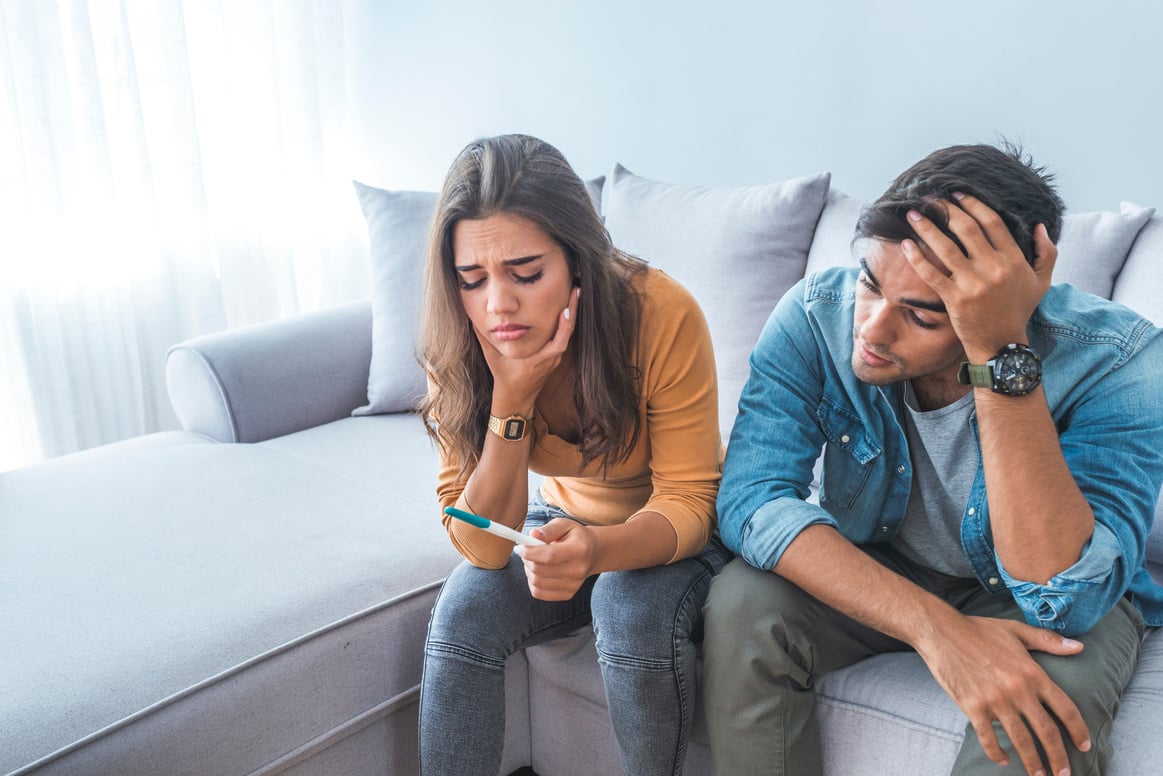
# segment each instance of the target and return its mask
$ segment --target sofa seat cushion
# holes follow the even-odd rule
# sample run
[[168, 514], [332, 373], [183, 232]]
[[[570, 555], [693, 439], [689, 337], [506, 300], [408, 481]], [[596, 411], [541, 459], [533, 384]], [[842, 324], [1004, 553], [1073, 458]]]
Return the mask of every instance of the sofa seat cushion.
[[[389, 461], [394, 483], [422, 483], [431, 495], [433, 456], [413, 453], [428, 441], [413, 416], [387, 416], [339, 420], [344, 429], [313, 429], [321, 440], [359, 439], [368, 477], [271, 445], [215, 444], [193, 434], [156, 434], [0, 475], [0, 586], [5, 602], [0, 661], [0, 773], [45, 758], [64, 767], [79, 750], [87, 749], [84, 773], [118, 773], [117, 752], [156, 756], [157, 772], [172, 772], [173, 763], [198, 754], [203, 772], [248, 772], [283, 757], [306, 741], [355, 733], [368, 714], [382, 721], [399, 709], [412, 716], [429, 611], [439, 583], [458, 560], [436, 516], [434, 496], [388, 488], [373, 470]], [[415, 761], [412, 749], [402, 754], [405, 764]]]

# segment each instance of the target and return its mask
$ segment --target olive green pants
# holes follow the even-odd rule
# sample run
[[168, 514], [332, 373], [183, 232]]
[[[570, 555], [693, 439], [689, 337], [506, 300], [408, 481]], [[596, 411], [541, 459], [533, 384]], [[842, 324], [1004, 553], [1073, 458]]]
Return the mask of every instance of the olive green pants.
[[[737, 557], [714, 578], [705, 608], [705, 710], [716, 773], [733, 775], [766, 774], [809, 776], [821, 773], [821, 748], [815, 716], [814, 679], [878, 653], [910, 650], [907, 645], [837, 612], [774, 573], [758, 570]], [[1060, 724], [1073, 776], [1105, 773], [1111, 755], [1110, 732], [1122, 692], [1134, 670], [1144, 629], [1142, 618], [1125, 598], [1089, 632], [1080, 638], [1086, 649], [1073, 656], [1057, 656], [1032, 651], [1034, 659], [1077, 705], [1093, 737], [1090, 752], [1078, 752]], [[1025, 620], [1013, 600], [989, 594], [974, 580], [955, 579], [916, 565], [887, 548], [863, 548], [880, 562], [937, 595], [967, 615]], [[1001, 727], [995, 724], [1001, 746], [1011, 755], [1006, 769], [988, 759], [970, 725], [952, 771], [960, 775], [1026, 773]]]

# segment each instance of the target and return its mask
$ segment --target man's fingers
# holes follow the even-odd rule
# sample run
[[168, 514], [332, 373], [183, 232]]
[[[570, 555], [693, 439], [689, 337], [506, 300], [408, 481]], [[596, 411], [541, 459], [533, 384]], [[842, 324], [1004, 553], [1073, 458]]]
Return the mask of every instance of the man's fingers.
[[1082, 643], [1072, 639], [1066, 638], [1050, 630], [1039, 628], [1022, 623], [1013, 622], [1011, 627], [1015, 629], [1017, 637], [1027, 649], [1040, 651], [1058, 655], [1069, 655], [1081, 652], [1084, 647]]
[[1020, 715], [1015, 714], [999, 721], [1009, 737], [1010, 743], [1025, 768], [1027, 773], [1032, 774], [1045, 771], [1035, 740], [1025, 721]]
[[903, 254], [910, 265], [919, 276], [939, 295], [949, 282], [949, 274], [926, 256], [924, 250], [915, 241], [905, 238], [900, 244]]
[[[1028, 727], [1040, 743], [1046, 756], [1049, 773], [1054, 774], [1061, 773], [1063, 769], [1069, 768], [1069, 760], [1059, 728], [1051, 716], [1040, 707], [1036, 713], [1027, 718]], [[1035, 764], [1040, 767], [1039, 759], [1035, 750], [1034, 755]]]
[[1047, 678], [1049, 686], [1044, 692], [1045, 705], [1057, 720], [1062, 724], [1075, 747], [1080, 751], [1089, 751], [1091, 747], [1091, 738], [1085, 721], [1076, 705], [1063, 690]]
[[984, 752], [989, 759], [1001, 766], [1009, 765], [1009, 757], [1001, 746], [998, 739], [991, 720], [983, 718], [979, 720], [972, 720], [972, 725]]
[[946, 209], [949, 214], [949, 227], [969, 249], [972, 242], [974, 247], [1000, 249], [1014, 242], [1012, 236], [1004, 221], [998, 213], [971, 195], [956, 192], [952, 195], [954, 201], [953, 206]]
[[[961, 248], [930, 220], [920, 212], [915, 210], [910, 210], [906, 215], [910, 225], [916, 233], [921, 242], [925, 244], [930, 254], [929, 260], [943, 265], [946, 274], [952, 271], [955, 260], [965, 258]], [[947, 212], [957, 210], [946, 203], [945, 208]]]
[[[1008, 238], [1012, 244], [1012, 238], [998, 216], [987, 208], [972, 213], [963, 207], [961, 201], [944, 201], [947, 217], [947, 227], [957, 238], [964, 250], [954, 245], [947, 257], [942, 257], [953, 267], [958, 261], [987, 256], [1006, 244], [1001, 241]], [[991, 216], [1002, 225], [1002, 234], [991, 234], [990, 228], [979, 219]], [[936, 226], [932, 224], [932, 230], [939, 231]]]

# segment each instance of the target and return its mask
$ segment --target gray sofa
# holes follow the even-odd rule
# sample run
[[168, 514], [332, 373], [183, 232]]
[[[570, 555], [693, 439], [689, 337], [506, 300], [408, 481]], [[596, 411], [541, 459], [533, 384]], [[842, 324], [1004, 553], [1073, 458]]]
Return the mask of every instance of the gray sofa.
[[[415, 774], [417, 691], [428, 612], [442, 579], [459, 559], [442, 532], [434, 496], [436, 458], [418, 419], [404, 410], [423, 381], [410, 355], [420, 242], [433, 195], [357, 187], [369, 224], [375, 285], [372, 300], [189, 341], [173, 347], [166, 366], [170, 395], [185, 430], [150, 434], [0, 475], [0, 774]], [[854, 260], [849, 238], [861, 203], [831, 188], [828, 174], [745, 188], [682, 186], [650, 181], [617, 166], [608, 177], [589, 182], [615, 241], [679, 278], [704, 305], [716, 345], [724, 438], [747, 370], [746, 355], [775, 300], [805, 272]], [[828, 774], [945, 774], [963, 736], [964, 719], [912, 653], [879, 656], [825, 678], [818, 686]], [[509, 665], [505, 773], [530, 764], [543, 776], [619, 773], [591, 635], [587, 630], [516, 655]], [[1137, 309], [1163, 323], [1163, 219], [1127, 203], [1119, 212], [1071, 214], [1063, 236], [1057, 277]], [[1150, 772], [1163, 762], [1163, 635], [1151, 632], [1116, 723], [1114, 775]], [[713, 773], [701, 717], [687, 759], [686, 774]], [[1149, 551], [1153, 564], [1163, 563], [1163, 521], [1157, 520]]]

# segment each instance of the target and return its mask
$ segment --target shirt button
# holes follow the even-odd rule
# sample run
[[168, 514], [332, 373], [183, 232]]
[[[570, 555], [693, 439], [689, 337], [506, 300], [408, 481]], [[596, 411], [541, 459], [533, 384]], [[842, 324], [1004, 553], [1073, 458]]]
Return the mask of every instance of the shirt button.
[[974, 515], [976, 510], [975, 511], [975, 507], [970, 507], [967, 511], [968, 515]]
[[881, 526], [879, 529], [881, 533], [888, 533], [889, 529], [887, 526]]
[[1000, 580], [996, 577], [990, 577], [988, 581], [991, 586], [996, 586], [999, 582]]
[[903, 465], [898, 465], [897, 470], [897, 472], [903, 474], [905, 471], [905, 466]]
[[843, 443], [847, 444], [850, 440], [850, 436], [846, 434], [841, 436], [840, 441]]

